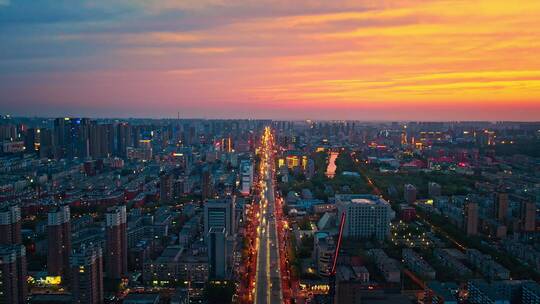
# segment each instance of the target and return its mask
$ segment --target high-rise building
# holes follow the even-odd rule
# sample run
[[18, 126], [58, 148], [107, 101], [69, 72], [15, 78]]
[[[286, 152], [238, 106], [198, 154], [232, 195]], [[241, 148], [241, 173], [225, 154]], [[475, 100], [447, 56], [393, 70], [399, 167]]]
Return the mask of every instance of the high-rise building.
[[53, 133], [51, 130], [47, 129], [41, 129], [39, 139], [39, 157], [42, 158], [53, 158], [54, 156], [54, 144]]
[[126, 157], [127, 155], [127, 147], [132, 147], [133, 145], [133, 140], [131, 132], [131, 126], [127, 123], [121, 123], [116, 126], [116, 155], [122, 157]]
[[345, 223], [343, 232], [343, 236], [347, 238], [360, 239], [368, 239], [373, 237], [379, 240], [384, 240], [389, 236], [390, 230], [390, 224], [392, 213], [390, 205], [386, 200], [374, 195], [349, 194], [336, 195], [336, 204], [338, 211], [338, 216], [345, 215]]
[[209, 230], [213, 227], [218, 228], [224, 228], [228, 236], [235, 236], [235, 197], [229, 197], [225, 199], [220, 199], [210, 200], [205, 203], [204, 210], [204, 234], [207, 235]]
[[49, 275], [56, 276], [61, 276], [66, 279], [69, 272], [69, 256], [71, 252], [71, 235], [70, 210], [68, 205], [55, 207], [49, 211], [48, 216], [47, 235], [48, 233], [48, 247], [47, 266]]
[[22, 245], [0, 245], [0, 303], [13, 304], [22, 304], [27, 302], [27, 268], [25, 247]]
[[467, 235], [477, 235], [478, 233], [478, 204], [467, 200], [463, 206], [464, 224], [464, 229]]
[[416, 201], [417, 191], [416, 187], [414, 185], [410, 184], [406, 184], [404, 187], [404, 198], [407, 203], [410, 204], [414, 203]]
[[113, 152], [114, 144], [114, 129], [112, 124], [99, 124], [95, 121], [91, 121], [93, 122], [89, 126], [89, 146], [90, 156], [93, 158], [105, 158], [111, 156]]
[[55, 156], [58, 158], [69, 158], [78, 157], [83, 158], [88, 156], [88, 128], [91, 121], [87, 118], [69, 118], [59, 118], [55, 119], [54, 124], [53, 138], [54, 140]]
[[3, 124], [1, 125], [0, 126], [0, 141], [4, 141], [5, 140], [9, 141], [13, 140], [18, 137], [18, 133], [17, 126], [12, 124]]
[[242, 160], [240, 163], [240, 193], [243, 195], [249, 195], [250, 193], [253, 182], [254, 177], [252, 176], [254, 175], [253, 164], [250, 160]]
[[227, 235], [226, 231], [224, 227], [211, 227], [208, 232], [208, 247], [209, 269], [209, 277], [212, 279], [222, 279], [226, 278], [227, 272]]
[[73, 298], [73, 303], [88, 304], [98, 304], [103, 303], [103, 276], [102, 253], [102, 249], [98, 246], [89, 245], [89, 246], [82, 245], [80, 249], [73, 252], [70, 257], [71, 277], [70, 281]]
[[25, 151], [28, 153], [37, 153], [37, 145], [35, 144], [39, 143], [39, 141], [40, 129], [36, 128], [30, 128], [26, 131], [25, 138]]
[[520, 209], [520, 218], [521, 230], [525, 232], [534, 232], [536, 229], [536, 205], [533, 201], [529, 200], [525, 200], [521, 202]]
[[61, 158], [65, 157], [66, 153], [66, 129], [67, 129], [66, 125], [70, 119], [68, 118], [56, 118], [54, 121], [53, 138], [54, 154], [56, 158]]
[[13, 205], [7, 206], [0, 209], [0, 244], [10, 245], [13, 244], [21, 244], [21, 212], [20, 207]]
[[160, 199], [161, 203], [166, 203], [171, 201], [173, 196], [172, 197], [173, 191], [173, 179], [171, 175], [167, 173], [163, 173], [160, 177]]
[[108, 209], [106, 215], [106, 252], [105, 256], [106, 274], [109, 279], [120, 279], [126, 275], [128, 270], [127, 265], [127, 258], [128, 254], [127, 243], [127, 224], [126, 205], [119, 205]]
[[201, 174], [201, 195], [203, 200], [207, 199], [212, 198], [214, 193], [212, 180], [212, 176], [210, 172], [209, 168], [204, 168]]
[[494, 215], [496, 219], [502, 223], [506, 222], [508, 212], [509, 200], [508, 192], [503, 188], [502, 188], [497, 191], [495, 195], [494, 206]]

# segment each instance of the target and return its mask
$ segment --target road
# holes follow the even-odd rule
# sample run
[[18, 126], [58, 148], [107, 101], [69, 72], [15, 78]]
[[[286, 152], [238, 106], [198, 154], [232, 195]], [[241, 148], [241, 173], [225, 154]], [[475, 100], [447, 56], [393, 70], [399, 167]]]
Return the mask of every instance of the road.
[[255, 304], [283, 303], [283, 299], [281, 283], [280, 261], [278, 243], [278, 238], [275, 215], [275, 192], [273, 176], [274, 162], [271, 154], [272, 148], [272, 139], [270, 133], [270, 129], [266, 129], [263, 139], [263, 154], [261, 170], [262, 175], [261, 184], [262, 189], [260, 219], [258, 228], [257, 255], [256, 285], [255, 296]]

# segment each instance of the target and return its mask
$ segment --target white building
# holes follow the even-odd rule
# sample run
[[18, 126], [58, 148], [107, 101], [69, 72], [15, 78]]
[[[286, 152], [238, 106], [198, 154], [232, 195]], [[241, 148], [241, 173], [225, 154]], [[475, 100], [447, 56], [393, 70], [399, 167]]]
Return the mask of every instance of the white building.
[[336, 203], [338, 211], [338, 218], [337, 222], [339, 223], [342, 214], [345, 214], [345, 223], [343, 233], [344, 238], [362, 239], [375, 238], [379, 240], [384, 240], [390, 235], [390, 222], [393, 216], [393, 212], [388, 202], [380, 197], [373, 195], [349, 194], [342, 195], [336, 195]]
[[250, 193], [251, 188], [253, 184], [254, 176], [253, 167], [253, 163], [249, 160], [242, 160], [240, 164], [240, 193], [243, 195], [249, 195]]

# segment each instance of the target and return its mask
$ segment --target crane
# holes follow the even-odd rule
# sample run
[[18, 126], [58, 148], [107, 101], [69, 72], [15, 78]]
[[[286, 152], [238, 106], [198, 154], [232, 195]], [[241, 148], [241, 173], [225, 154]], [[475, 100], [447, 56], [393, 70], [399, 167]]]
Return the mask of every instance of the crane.
[[334, 302], [335, 294], [336, 269], [339, 252], [339, 251], [341, 244], [343, 232], [346, 216], [345, 212], [342, 212], [341, 215], [339, 227], [338, 239], [336, 244], [335, 253], [334, 251], [332, 266], [330, 270], [329, 279], [329, 294], [328, 292], [329, 299], [329, 303], [333, 303]]

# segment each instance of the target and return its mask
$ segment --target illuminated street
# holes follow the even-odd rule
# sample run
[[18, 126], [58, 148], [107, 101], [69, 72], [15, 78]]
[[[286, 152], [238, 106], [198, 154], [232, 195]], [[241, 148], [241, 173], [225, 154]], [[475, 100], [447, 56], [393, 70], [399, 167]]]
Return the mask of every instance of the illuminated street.
[[261, 154], [262, 155], [260, 171], [261, 175], [261, 207], [257, 241], [257, 264], [255, 292], [255, 303], [283, 303], [282, 293], [278, 241], [278, 235], [276, 227], [275, 210], [275, 200], [273, 176], [274, 164], [272, 153], [272, 137], [269, 128], [266, 128], [263, 138], [263, 142]]

